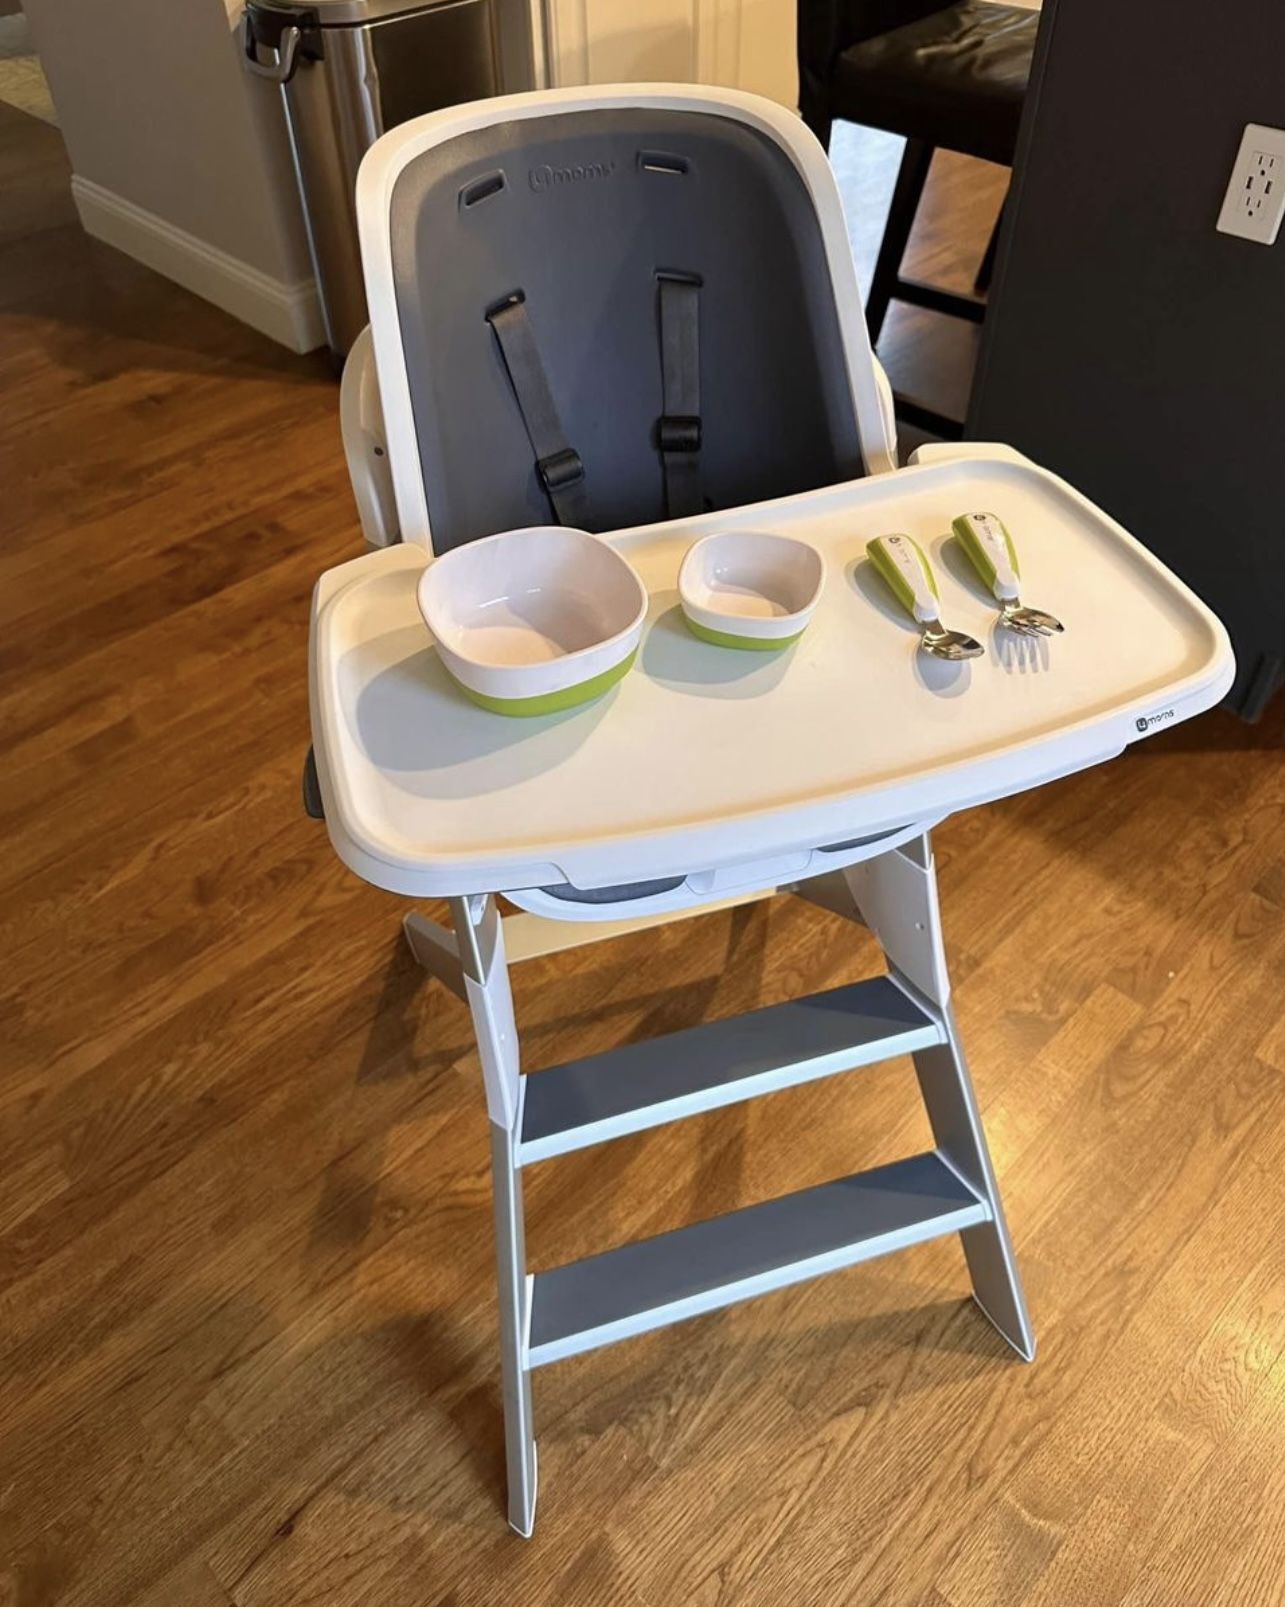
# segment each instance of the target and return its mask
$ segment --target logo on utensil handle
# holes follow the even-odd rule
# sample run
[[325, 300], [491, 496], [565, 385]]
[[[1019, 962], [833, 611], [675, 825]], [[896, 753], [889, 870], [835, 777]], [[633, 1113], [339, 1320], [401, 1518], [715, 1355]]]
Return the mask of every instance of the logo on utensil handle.
[[1171, 708], [1149, 717], [1138, 717], [1135, 721], [1135, 727], [1138, 732], [1144, 734], [1150, 730], [1175, 718], [1175, 710]]

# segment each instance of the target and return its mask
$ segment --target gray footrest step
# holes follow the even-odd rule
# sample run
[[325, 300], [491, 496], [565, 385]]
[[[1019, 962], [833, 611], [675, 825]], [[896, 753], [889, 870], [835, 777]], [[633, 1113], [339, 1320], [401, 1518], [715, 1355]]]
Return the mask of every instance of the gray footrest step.
[[522, 1165], [800, 1083], [915, 1051], [946, 1040], [943, 1028], [888, 977], [879, 977], [568, 1063], [526, 1076], [517, 1161]]
[[989, 1206], [933, 1151], [624, 1246], [533, 1276], [528, 1366], [533, 1368], [989, 1220]]

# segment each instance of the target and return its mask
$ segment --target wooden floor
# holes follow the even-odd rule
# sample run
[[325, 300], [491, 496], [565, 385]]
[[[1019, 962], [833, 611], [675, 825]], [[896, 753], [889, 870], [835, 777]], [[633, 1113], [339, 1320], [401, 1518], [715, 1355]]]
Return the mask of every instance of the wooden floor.
[[[957, 999], [1042, 1347], [1034, 1367], [1017, 1362], [970, 1304], [959, 1245], [947, 1240], [538, 1374], [541, 1495], [536, 1539], [523, 1544], [504, 1528], [484, 1104], [463, 1006], [416, 971], [399, 942], [400, 903], [346, 874], [299, 805], [309, 588], [317, 572], [358, 550], [325, 361], [293, 358], [78, 232], [56, 131], [0, 107], [0, 734], [0, 1604], [11, 1607], [401, 1607], [890, 1604], [894, 1607], [1259, 1607], [1285, 1597], [1285, 702], [1257, 729], [1217, 714], [1158, 737], [1110, 766], [948, 822], [936, 836]], [[899, 1155], [927, 1142], [907, 1064], [894, 1063], [537, 1167], [528, 1193], [537, 1266]], [[819, 911], [785, 900], [534, 964], [518, 973], [518, 1013], [535, 1066], [860, 976], [875, 965], [870, 943]], [[985, 206], [963, 207], [954, 225], [971, 254], [985, 240], [995, 200], [990, 173]]]

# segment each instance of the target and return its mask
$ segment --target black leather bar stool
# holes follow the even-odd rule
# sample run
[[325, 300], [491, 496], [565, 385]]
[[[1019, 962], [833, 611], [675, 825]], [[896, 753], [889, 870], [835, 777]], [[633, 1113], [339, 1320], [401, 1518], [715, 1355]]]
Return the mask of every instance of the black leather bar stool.
[[[806, 123], [828, 149], [833, 120], [842, 119], [905, 136], [907, 142], [866, 304], [871, 340], [878, 340], [891, 299], [979, 322], [983, 319], [999, 224], [997, 220], [976, 278], [973, 295], [961, 295], [901, 275], [901, 265], [934, 152], [938, 147], [1012, 166], [1039, 14], [996, 0], [798, 0], [798, 32], [801, 110]], [[906, 421], [939, 434], [959, 436], [961, 424], [899, 396], [897, 413]]]

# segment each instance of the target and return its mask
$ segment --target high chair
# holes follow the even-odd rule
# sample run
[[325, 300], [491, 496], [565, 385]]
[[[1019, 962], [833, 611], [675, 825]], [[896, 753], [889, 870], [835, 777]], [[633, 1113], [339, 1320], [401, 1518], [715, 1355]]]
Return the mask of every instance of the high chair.
[[[953, 1014], [929, 832], [946, 814], [1108, 758], [1152, 727], [1208, 707], [1230, 680], [1230, 649], [1216, 619], [1133, 540], [1070, 488], [1003, 446], [932, 447], [898, 470], [888, 393], [873, 362], [837, 191], [823, 152], [799, 120], [758, 97], [718, 89], [632, 85], [545, 92], [457, 107], [396, 128], [370, 150], [357, 187], [371, 326], [350, 357], [342, 399], [345, 445], [370, 552], [323, 575], [314, 596], [310, 670], [317, 777], [329, 837], [346, 865], [375, 885], [406, 896], [450, 899], [451, 929], [411, 912], [404, 927], [416, 959], [470, 1008], [490, 1124], [510, 1525], [529, 1536], [537, 1502], [531, 1374], [542, 1365], [941, 1235], [959, 1234], [977, 1305], [1021, 1358], [1033, 1359], [1036, 1343]], [[524, 1249], [523, 1168], [588, 1146], [898, 1055], [911, 1055], [935, 1142], [931, 1151], [552, 1269], [529, 1270]], [[869, 926], [883, 948], [886, 975], [527, 1075], [522, 1072], [509, 964], [782, 889]], [[555, 521], [607, 533], [636, 566], [654, 602], [638, 665], [605, 700], [586, 709], [525, 722], [467, 705], [443, 675], [415, 606], [415, 582], [432, 557], [487, 533]], [[1000, 651], [943, 681], [875, 591], [859, 563], [865, 536], [903, 528], [931, 542], [959, 508], [1003, 502], [1067, 618], [1067, 640], [1024, 668]], [[682, 631], [671, 603], [678, 560], [696, 535], [713, 528], [791, 529], [827, 553], [831, 578], [815, 622], [787, 659], [739, 670]], [[983, 635], [994, 603], [962, 589], [953, 607]]]

